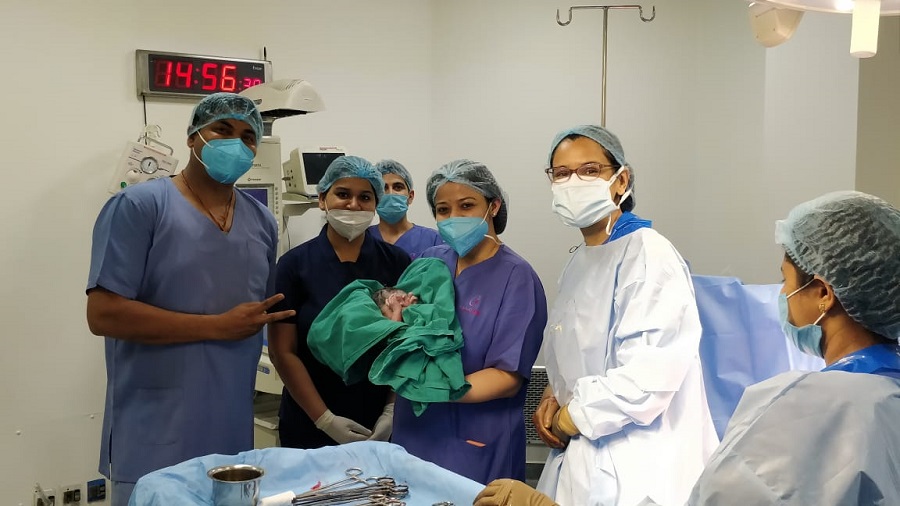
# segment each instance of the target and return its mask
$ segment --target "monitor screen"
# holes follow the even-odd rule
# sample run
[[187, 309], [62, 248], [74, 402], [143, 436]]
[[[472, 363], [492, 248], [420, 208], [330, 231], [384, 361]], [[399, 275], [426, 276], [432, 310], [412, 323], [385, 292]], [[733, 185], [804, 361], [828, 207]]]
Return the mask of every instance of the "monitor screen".
[[262, 204], [267, 207], [269, 206], [268, 199], [268, 190], [265, 188], [242, 188], [243, 191], [247, 193]]
[[344, 154], [340, 152], [302, 152], [305, 181], [307, 185], [317, 185], [332, 161]]
[[244, 192], [259, 202], [268, 209], [275, 215], [277, 215], [275, 204], [274, 185], [268, 184], [243, 184], [239, 183], [234, 186], [239, 188]]

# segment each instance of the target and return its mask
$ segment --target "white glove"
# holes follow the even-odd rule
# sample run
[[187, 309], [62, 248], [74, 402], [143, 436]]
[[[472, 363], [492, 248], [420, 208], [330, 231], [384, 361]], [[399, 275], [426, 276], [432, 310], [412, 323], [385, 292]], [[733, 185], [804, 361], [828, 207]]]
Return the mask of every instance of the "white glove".
[[367, 439], [372, 433], [372, 432], [351, 419], [334, 415], [328, 408], [315, 422], [315, 426], [324, 432], [335, 441], [340, 444], [357, 441], [362, 441]]
[[383, 412], [377, 420], [371, 435], [368, 439], [376, 441], [389, 441], [392, 432], [392, 428], [394, 408], [394, 402], [386, 404]]

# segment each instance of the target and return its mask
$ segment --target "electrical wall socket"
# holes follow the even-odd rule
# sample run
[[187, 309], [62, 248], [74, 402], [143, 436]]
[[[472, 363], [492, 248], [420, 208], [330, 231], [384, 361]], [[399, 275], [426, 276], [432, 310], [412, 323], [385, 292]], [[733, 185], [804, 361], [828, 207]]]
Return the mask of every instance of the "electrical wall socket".
[[73, 485], [65, 486], [60, 486], [57, 491], [58, 495], [56, 501], [56, 506], [81, 506], [85, 500], [84, 493], [81, 486], [77, 484]]
[[43, 493], [51, 503], [47, 504], [43, 501], [41, 496], [35, 488], [33, 496], [33, 506], [55, 506], [58, 504], [55, 499], [56, 494], [54, 489], [50, 488], [42, 488]]

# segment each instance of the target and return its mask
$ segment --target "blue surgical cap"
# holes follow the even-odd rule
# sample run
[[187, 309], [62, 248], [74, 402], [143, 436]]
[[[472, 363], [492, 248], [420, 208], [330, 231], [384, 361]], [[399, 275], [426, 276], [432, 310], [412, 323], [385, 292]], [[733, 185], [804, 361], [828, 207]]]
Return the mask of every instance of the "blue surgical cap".
[[188, 136], [217, 121], [225, 119], [236, 119], [248, 123], [256, 134], [257, 143], [262, 139], [263, 131], [263, 124], [261, 116], [253, 101], [246, 97], [231, 93], [214, 93], [203, 98], [194, 109], [191, 117], [191, 121], [187, 131]]
[[407, 169], [400, 163], [394, 160], [387, 159], [380, 161], [375, 164], [375, 168], [383, 175], [394, 174], [398, 176], [404, 180], [409, 191], [413, 189], [413, 184], [411, 176]]
[[900, 337], [900, 211], [879, 198], [860, 192], [845, 191], [827, 194], [799, 205], [791, 210], [787, 218], [776, 223], [776, 243], [784, 247], [787, 254], [801, 270], [808, 274], [818, 275], [832, 286], [836, 296], [850, 317], [864, 327], [882, 336], [893, 339]]
[[632, 168], [625, 159], [623, 147], [616, 135], [602, 127], [594, 125], [581, 125], [559, 132], [555, 137], [552, 143], [547, 165], [552, 166], [553, 155], [562, 141], [572, 136], [579, 136], [591, 139], [605, 149], [612, 157], [615, 164], [626, 167], [629, 174], [627, 190], [631, 190], [630, 196], [621, 204], [622, 211], [631, 211], [635, 206], [636, 201], [634, 193], [634, 173]]
[[438, 169], [429, 177], [426, 188], [428, 202], [434, 215], [436, 215], [435, 206], [435, 197], [438, 190], [444, 183], [451, 182], [466, 185], [474, 189], [483, 195], [490, 201], [497, 199], [501, 201], [498, 213], [493, 219], [494, 229], [498, 235], [505, 230], [508, 216], [507, 209], [507, 197], [503, 192], [493, 175], [484, 164], [466, 159], [459, 159], [446, 164]]
[[376, 198], [376, 202], [381, 200], [384, 192], [384, 182], [380, 172], [368, 161], [360, 157], [354, 156], [340, 156], [331, 162], [317, 185], [317, 192], [320, 194], [325, 194], [337, 180], [345, 178], [361, 178], [366, 180], [372, 185]]

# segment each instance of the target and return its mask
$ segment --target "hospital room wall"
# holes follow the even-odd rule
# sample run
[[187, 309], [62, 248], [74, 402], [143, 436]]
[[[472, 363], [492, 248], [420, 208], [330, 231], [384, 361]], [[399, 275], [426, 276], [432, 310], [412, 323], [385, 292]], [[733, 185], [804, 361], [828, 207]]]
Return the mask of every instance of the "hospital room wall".
[[[276, 78], [302, 77], [315, 84], [328, 110], [308, 116], [278, 120], [274, 130], [284, 138], [284, 159], [292, 147], [343, 143], [355, 153], [374, 158], [391, 155], [425, 167], [430, 147], [431, 5], [417, 0], [382, 0], [376, 3], [339, 0], [268, 1], [262, 11], [245, 2], [163, 0], [149, 4], [111, 0], [51, 2], [0, 1], [0, 46], [4, 47], [4, 79], [0, 81], [6, 193], [0, 203], [3, 213], [1, 259], [4, 271], [1, 293], [4, 349], [0, 356], [0, 406], [0, 499], [3, 504], [32, 504], [32, 485], [39, 480], [45, 487], [81, 483], [96, 478], [105, 381], [102, 338], [90, 335], [85, 320], [85, 286], [94, 218], [109, 195], [106, 189], [126, 142], [135, 140], [143, 126], [143, 107], [135, 92], [134, 49], [145, 49], [258, 58], [266, 45]], [[163, 141], [173, 146], [182, 168], [188, 159], [184, 133], [194, 102], [147, 99], [148, 121], [162, 126]]]
[[858, 190], [876, 195], [900, 207], [900, 132], [900, 95], [897, 91], [900, 80], [900, 17], [883, 17], [880, 23], [878, 52], [876, 57], [860, 61], [860, 79], [856, 185]]
[[[672, 240], [698, 274], [733, 275], [754, 283], [778, 282], [779, 250], [773, 243], [773, 222], [796, 203], [828, 190], [853, 189], [856, 138], [857, 62], [848, 55], [849, 18], [808, 13], [793, 40], [768, 51], [753, 41], [744, 2], [715, 0], [660, 0], [655, 21], [642, 24], [636, 11], [611, 11], [609, 21], [607, 126], [620, 136], [636, 176], [637, 214], [653, 220], [655, 227]], [[510, 197], [510, 221], [503, 239], [535, 266], [552, 301], [556, 281], [571, 248], [582, 240], [578, 232], [563, 226], [550, 211], [551, 195], [543, 173], [552, 136], [563, 127], [600, 120], [602, 24], [601, 11], [576, 11], [570, 26], [557, 26], [554, 8], [561, 7], [563, 19], [572, 2], [539, 0], [462, 1], [437, 3], [434, 88], [434, 150], [439, 161], [464, 156], [480, 159], [493, 169]]]

